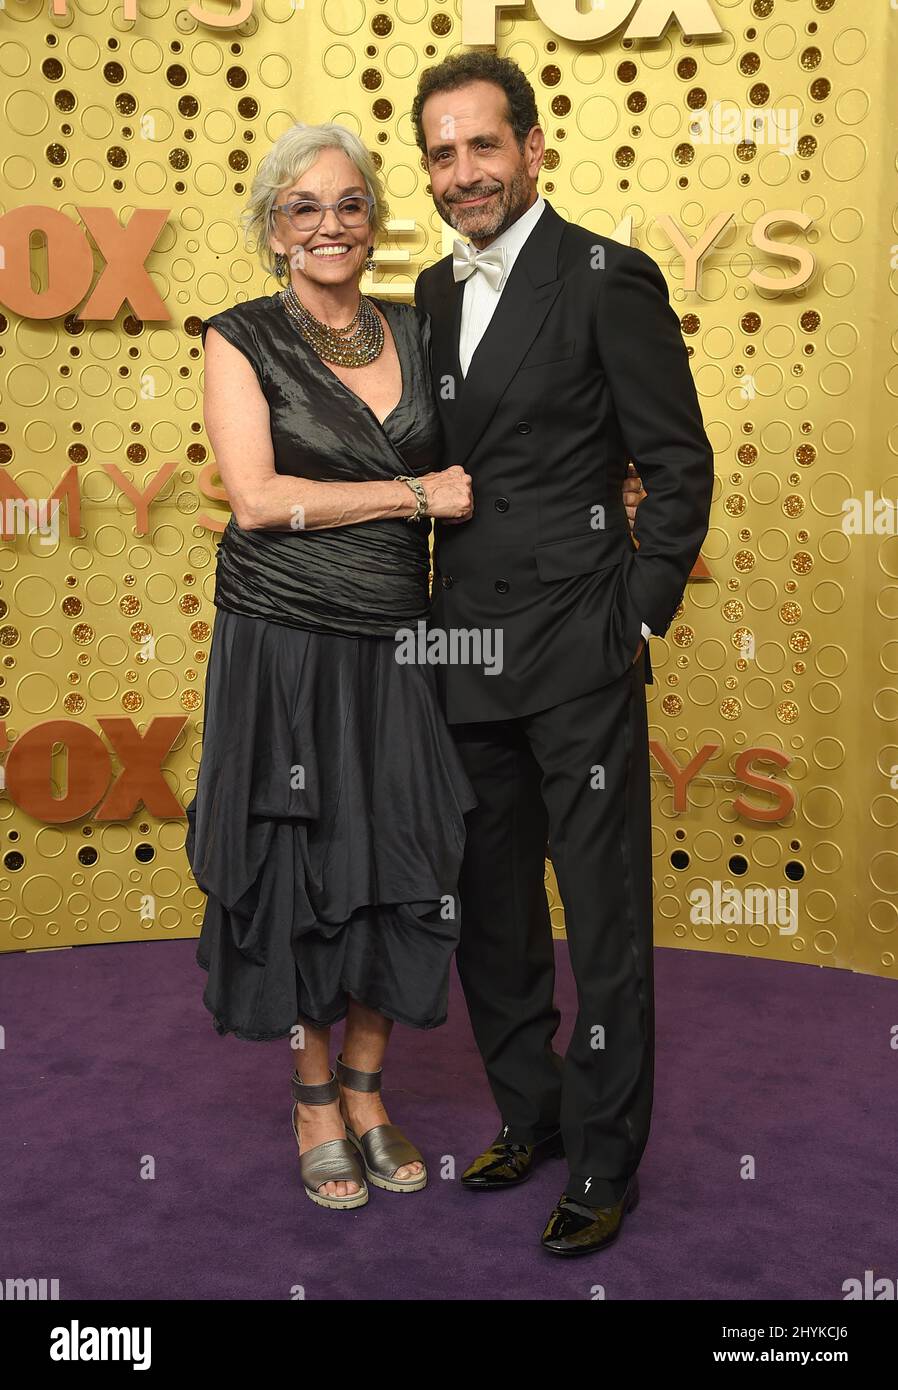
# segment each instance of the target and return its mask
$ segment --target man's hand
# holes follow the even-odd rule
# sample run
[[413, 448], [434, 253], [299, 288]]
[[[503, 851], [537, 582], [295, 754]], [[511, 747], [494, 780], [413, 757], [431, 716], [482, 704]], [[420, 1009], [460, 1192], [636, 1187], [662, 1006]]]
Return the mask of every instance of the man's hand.
[[628, 465], [628, 477], [623, 481], [622, 492], [631, 532], [633, 531], [638, 506], [642, 499], [648, 495], [642, 488], [642, 483], [634, 464], [631, 461]]
[[635, 664], [639, 658], [642, 652], [645, 642], [645, 638], [640, 638], [639, 644], [631, 665]]

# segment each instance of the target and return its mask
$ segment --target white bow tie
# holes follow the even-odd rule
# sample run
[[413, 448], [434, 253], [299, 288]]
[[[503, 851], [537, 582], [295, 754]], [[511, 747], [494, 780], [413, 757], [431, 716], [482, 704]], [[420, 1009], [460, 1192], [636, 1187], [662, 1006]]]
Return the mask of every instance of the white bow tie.
[[455, 239], [453, 246], [452, 259], [453, 275], [456, 282], [466, 279], [476, 270], [480, 271], [494, 290], [498, 291], [504, 279], [507, 255], [507, 247], [488, 247], [478, 252], [471, 244]]

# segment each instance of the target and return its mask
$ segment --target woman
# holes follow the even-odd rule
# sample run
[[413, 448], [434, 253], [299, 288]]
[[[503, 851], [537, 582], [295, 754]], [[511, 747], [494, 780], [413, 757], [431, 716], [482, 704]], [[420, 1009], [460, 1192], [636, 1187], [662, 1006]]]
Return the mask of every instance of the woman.
[[[206, 425], [233, 512], [218, 549], [215, 596], [217, 613], [207, 677], [203, 750], [196, 796], [188, 809], [187, 856], [208, 901], [196, 959], [209, 973], [204, 999], [218, 1031], [257, 1041], [290, 1036], [301, 1060], [293, 1075], [294, 1123], [306, 1192], [320, 1206], [352, 1209], [368, 1201], [367, 1181], [392, 1191], [418, 1191], [427, 1183], [421, 1154], [390, 1121], [379, 1094], [381, 1068], [393, 1020], [428, 1029], [445, 1020], [450, 959], [459, 935], [456, 884], [464, 840], [464, 815], [476, 802], [437, 702], [432, 667], [396, 662], [396, 631], [428, 616], [429, 516], [460, 522], [472, 515], [471, 479], [459, 466], [440, 471], [441, 436], [429, 378], [427, 322], [413, 307], [359, 294], [359, 280], [387, 214], [379, 178], [362, 142], [341, 126], [294, 126], [277, 140], [254, 179], [247, 219], [267, 267], [286, 280], [285, 290], [237, 305], [204, 321]], [[329, 1064], [329, 1028], [345, 1016], [346, 1031], [336, 1077]]]
[[[457, 880], [464, 842], [464, 816], [477, 802], [438, 705], [432, 667], [396, 662], [396, 635], [429, 614], [429, 517], [460, 523], [472, 516], [471, 478], [459, 466], [441, 470], [441, 436], [429, 375], [429, 319], [412, 306], [360, 294], [359, 280], [387, 217], [381, 181], [364, 145], [342, 126], [296, 124], [276, 141], [253, 182], [246, 222], [266, 268], [285, 280], [285, 289], [235, 306], [204, 321], [206, 426], [233, 511], [219, 546], [214, 599], [217, 613], [207, 677], [203, 749], [196, 796], [188, 808], [187, 852], [196, 880], [208, 897], [196, 961], [209, 972], [204, 998], [218, 1032], [258, 1041], [289, 1036], [301, 1059], [293, 1074], [293, 1123], [306, 1193], [325, 1208], [355, 1208], [368, 1201], [368, 1182], [390, 1191], [417, 1192], [427, 1183], [422, 1155], [390, 1121], [380, 1095], [381, 1070], [393, 1021], [427, 1030], [445, 1021], [450, 958], [458, 940]], [[344, 1050], [330, 1067], [329, 1027], [345, 1016]]]

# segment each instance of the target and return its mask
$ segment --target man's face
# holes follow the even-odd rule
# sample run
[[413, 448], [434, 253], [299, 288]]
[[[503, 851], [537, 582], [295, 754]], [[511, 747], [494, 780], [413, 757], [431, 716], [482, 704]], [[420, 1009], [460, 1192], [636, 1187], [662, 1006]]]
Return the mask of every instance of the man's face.
[[544, 154], [544, 133], [535, 125], [526, 137], [523, 151], [519, 149], [507, 117], [507, 101], [504, 91], [492, 82], [476, 81], [452, 91], [435, 93], [425, 101], [422, 111], [422, 125], [427, 147], [427, 162], [434, 202], [443, 220], [481, 249], [514, 222], [536, 200], [536, 179]]

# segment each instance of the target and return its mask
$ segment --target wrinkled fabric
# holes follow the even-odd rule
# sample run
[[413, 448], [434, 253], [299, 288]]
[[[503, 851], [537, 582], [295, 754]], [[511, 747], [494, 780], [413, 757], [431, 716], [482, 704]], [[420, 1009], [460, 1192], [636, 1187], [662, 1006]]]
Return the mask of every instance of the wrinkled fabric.
[[[302, 337], [274, 294], [238, 304], [202, 322], [203, 341], [211, 325], [249, 358], [268, 402], [276, 472], [321, 481], [386, 481], [401, 475], [420, 475], [441, 468], [442, 435], [429, 375], [429, 318], [413, 307], [372, 297], [390, 324], [402, 368], [403, 388], [399, 403], [382, 424], [370, 408], [333, 373]], [[243, 530], [231, 516], [219, 546], [214, 601], [218, 607], [311, 630], [390, 636], [397, 627], [428, 616], [429, 520], [383, 519], [353, 525], [304, 531]]]
[[445, 1022], [449, 968], [460, 926], [457, 882], [465, 838], [464, 816], [477, 802], [438, 706], [432, 667], [397, 664], [391, 639], [310, 633], [223, 611], [217, 617], [210, 655], [203, 748], [196, 795], [188, 807], [187, 855], [198, 884], [209, 897], [196, 959], [210, 973], [204, 997], [218, 1030], [256, 1039], [286, 1036], [301, 1017], [323, 1027], [345, 1016], [349, 994], [394, 1020], [425, 1029]]
[[[202, 754], [195, 797], [187, 807], [187, 857], [207, 903], [195, 959], [209, 973], [203, 997], [217, 1031], [259, 1041], [287, 1036], [298, 1022], [326, 1026], [346, 1016], [350, 997], [410, 1027], [431, 1028], [445, 1022], [450, 964], [460, 929], [457, 885], [465, 838], [464, 814], [478, 803], [439, 707], [433, 666], [397, 662], [396, 629], [427, 615], [427, 530], [399, 519], [315, 532], [247, 532], [230, 522], [219, 546], [215, 596], [217, 611], [207, 672]], [[439, 436], [427, 367], [427, 327], [411, 307], [378, 301], [389, 317], [403, 371], [404, 397], [383, 424], [307, 347], [275, 299], [262, 297], [208, 320], [248, 355], [268, 398], [278, 470], [316, 478], [382, 478], [439, 468]]]

